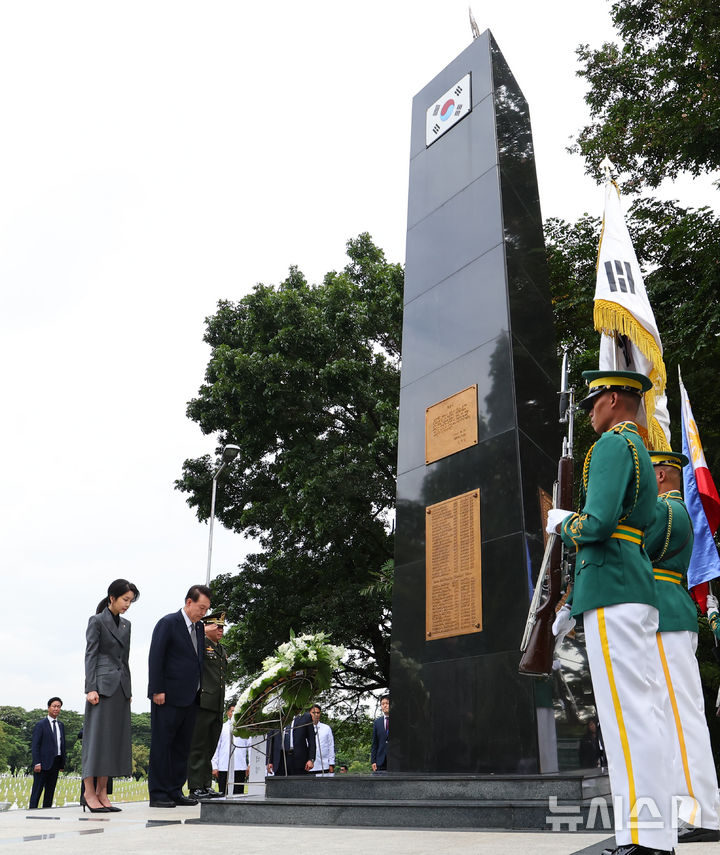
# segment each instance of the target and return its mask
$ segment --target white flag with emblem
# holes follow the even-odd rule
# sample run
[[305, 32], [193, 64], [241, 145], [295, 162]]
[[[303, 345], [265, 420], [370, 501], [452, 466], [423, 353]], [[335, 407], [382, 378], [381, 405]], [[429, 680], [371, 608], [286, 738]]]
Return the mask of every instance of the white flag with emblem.
[[622, 210], [619, 190], [614, 182], [607, 181], [605, 187], [605, 208], [598, 255], [596, 285], [594, 301], [594, 326], [601, 334], [599, 368], [610, 370], [631, 370], [647, 375], [654, 385], [644, 396], [645, 414], [649, 448], [656, 450], [670, 450], [669, 416], [665, 392], [666, 374], [660, 336], [641, 272]]

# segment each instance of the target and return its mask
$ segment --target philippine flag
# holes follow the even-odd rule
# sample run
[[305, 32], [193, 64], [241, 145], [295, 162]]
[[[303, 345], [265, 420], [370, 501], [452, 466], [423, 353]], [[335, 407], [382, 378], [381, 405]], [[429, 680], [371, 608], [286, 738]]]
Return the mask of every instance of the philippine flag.
[[713, 536], [720, 523], [720, 497], [706, 463], [696, 423], [693, 416], [686, 390], [680, 377], [680, 387], [682, 411], [682, 451], [689, 458], [690, 464], [683, 468], [684, 498], [694, 529], [694, 543], [688, 571], [688, 587], [692, 588], [703, 583], [720, 576], [720, 560]]

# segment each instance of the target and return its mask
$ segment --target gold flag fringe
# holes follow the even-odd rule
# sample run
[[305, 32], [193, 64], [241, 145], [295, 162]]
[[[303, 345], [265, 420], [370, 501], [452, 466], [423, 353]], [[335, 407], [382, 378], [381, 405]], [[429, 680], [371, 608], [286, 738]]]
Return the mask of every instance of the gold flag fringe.
[[616, 333], [627, 336], [652, 365], [649, 378], [654, 385], [644, 396], [645, 407], [648, 425], [646, 438], [642, 436], [650, 450], [667, 451], [671, 450], [663, 430], [654, 415], [655, 411], [656, 391], [662, 394], [667, 382], [666, 371], [661, 351], [655, 339], [624, 306], [606, 300], [595, 300], [593, 317], [595, 329], [611, 337]]
[[[650, 450], [668, 452], [672, 450], [668, 442], [664, 431], [654, 416], [650, 420], [650, 426], [648, 440]], [[653, 398], [653, 413], [655, 408], [654, 403], [654, 390], [650, 390], [645, 396], [647, 408], [647, 399], [650, 394]]]
[[599, 332], [604, 332], [611, 337], [615, 332], [628, 337], [651, 363], [658, 375], [660, 382], [658, 387], [661, 392], [665, 389], [667, 381], [666, 373], [662, 354], [654, 336], [643, 327], [629, 310], [619, 304], [605, 300], [595, 300], [593, 316], [595, 329]]

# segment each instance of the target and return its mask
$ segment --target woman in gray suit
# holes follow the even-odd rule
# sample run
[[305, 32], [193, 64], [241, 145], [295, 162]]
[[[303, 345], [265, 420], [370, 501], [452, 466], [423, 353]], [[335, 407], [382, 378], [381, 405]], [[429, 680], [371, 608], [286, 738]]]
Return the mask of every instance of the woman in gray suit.
[[131, 681], [129, 668], [130, 622], [121, 617], [139, 596], [138, 587], [124, 579], [117, 579], [108, 587], [108, 596], [101, 601], [95, 614], [89, 620], [86, 636], [85, 675], [86, 706], [83, 730], [82, 763], [85, 801], [90, 812], [120, 811], [110, 803], [107, 792], [108, 777], [129, 777], [132, 770], [132, 755], [130, 722]]

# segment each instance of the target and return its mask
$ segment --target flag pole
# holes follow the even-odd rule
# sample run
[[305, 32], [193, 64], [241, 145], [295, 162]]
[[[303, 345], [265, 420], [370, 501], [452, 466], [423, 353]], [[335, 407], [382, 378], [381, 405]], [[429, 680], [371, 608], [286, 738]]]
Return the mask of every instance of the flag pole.
[[[616, 169], [609, 157], [605, 156], [599, 166], [603, 169], [605, 180], [605, 187], [612, 182], [612, 171]], [[618, 354], [619, 344], [618, 340], [619, 336], [617, 332], [613, 332], [613, 370], [619, 370], [618, 361]]]
[[604, 172], [606, 184], [612, 182], [611, 172], [616, 170], [614, 165], [606, 155], [600, 165]]

